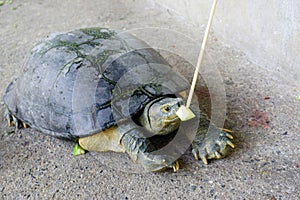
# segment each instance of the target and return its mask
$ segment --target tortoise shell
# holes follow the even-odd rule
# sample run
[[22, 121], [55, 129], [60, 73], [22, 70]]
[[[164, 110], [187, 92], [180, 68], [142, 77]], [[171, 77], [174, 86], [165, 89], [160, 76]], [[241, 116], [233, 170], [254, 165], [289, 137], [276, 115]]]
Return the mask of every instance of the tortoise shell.
[[144, 106], [157, 97], [174, 95], [188, 88], [189, 82], [175, 71], [160, 54], [141, 40], [128, 33], [104, 28], [87, 28], [64, 33], [52, 34], [38, 44], [32, 49], [30, 57], [23, 68], [21, 75], [8, 86], [4, 97], [4, 101], [9, 112], [32, 127], [45, 133], [64, 138], [76, 138], [91, 135], [113, 126], [122, 121], [131, 118], [143, 110]]

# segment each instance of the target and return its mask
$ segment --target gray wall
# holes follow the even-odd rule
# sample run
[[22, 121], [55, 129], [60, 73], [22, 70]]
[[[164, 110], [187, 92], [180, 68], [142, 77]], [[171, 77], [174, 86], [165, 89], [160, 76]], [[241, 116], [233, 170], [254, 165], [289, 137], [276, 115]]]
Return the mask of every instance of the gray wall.
[[[300, 83], [300, 1], [298, 0], [232, 0], [220, 0], [218, 3], [216, 13], [213, 24], [213, 30], [218, 39], [231, 46], [242, 51], [248, 56], [251, 61], [268, 70], [279, 72], [291, 81]], [[213, 1], [201, 0], [153, 0], [159, 5], [167, 8], [178, 16], [191, 23], [196, 27], [202, 27], [206, 25], [207, 20], [211, 6]]]

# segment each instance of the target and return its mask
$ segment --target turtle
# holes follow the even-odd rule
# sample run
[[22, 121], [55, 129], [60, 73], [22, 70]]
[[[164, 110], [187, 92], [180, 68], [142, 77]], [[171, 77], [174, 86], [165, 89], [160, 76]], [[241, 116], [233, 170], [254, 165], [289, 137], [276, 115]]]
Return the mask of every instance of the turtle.
[[[4, 101], [7, 112], [6, 116], [9, 126], [13, 125], [17, 128], [30, 127], [44, 133], [60, 138], [74, 140], [83, 150], [102, 152], [106, 151], [127, 152], [134, 162], [139, 164], [147, 171], [160, 171], [168, 168], [179, 169], [179, 161], [172, 154], [164, 153], [156, 153], [157, 147], [151, 139], [176, 133], [183, 122], [177, 117], [176, 112], [186, 101], [186, 92], [190, 84], [183, 76], [176, 72], [164, 58], [155, 50], [142, 40], [127, 32], [105, 28], [94, 27], [78, 29], [71, 31], [51, 34], [34, 46], [22, 70], [21, 75], [9, 84], [4, 95]], [[209, 159], [221, 158], [227, 155], [229, 147], [234, 147], [232, 135], [213, 126], [216, 131], [212, 134], [206, 134], [210, 122], [206, 114], [201, 111], [197, 112], [200, 123], [207, 125], [199, 127], [189, 145], [192, 145], [192, 152], [197, 160], [201, 158], [206, 165]]]

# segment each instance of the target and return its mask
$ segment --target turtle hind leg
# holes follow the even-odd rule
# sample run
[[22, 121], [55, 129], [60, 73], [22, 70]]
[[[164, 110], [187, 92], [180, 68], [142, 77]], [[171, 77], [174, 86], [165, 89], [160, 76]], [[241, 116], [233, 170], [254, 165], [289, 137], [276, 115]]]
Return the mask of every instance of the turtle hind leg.
[[24, 122], [15, 117], [15, 116], [8, 111], [8, 108], [5, 113], [5, 118], [6, 116], [7, 123], [9, 127], [14, 126], [15, 126], [16, 129], [19, 129], [20, 126], [22, 126], [22, 128], [27, 128], [29, 127], [28, 124], [27, 124]]
[[178, 171], [179, 169], [179, 165], [178, 161], [171, 156], [167, 155], [159, 155], [150, 153], [156, 149], [154, 147], [148, 139], [142, 136], [141, 131], [144, 131], [138, 129], [140, 128], [136, 128], [129, 131], [123, 136], [121, 140], [121, 144], [123, 145], [125, 150], [130, 156], [135, 163], [141, 164], [144, 168], [145, 170], [150, 171], [159, 171], [168, 168], [173, 168], [174, 172]]

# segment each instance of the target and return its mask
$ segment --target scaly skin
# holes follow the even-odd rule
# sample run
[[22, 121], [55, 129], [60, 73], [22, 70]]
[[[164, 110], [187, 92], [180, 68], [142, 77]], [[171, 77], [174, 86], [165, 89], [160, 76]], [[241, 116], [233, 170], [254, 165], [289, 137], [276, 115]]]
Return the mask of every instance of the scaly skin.
[[173, 162], [176, 160], [172, 157], [167, 155], [155, 155], [151, 153], [151, 152], [155, 150], [155, 148], [148, 139], [144, 137], [141, 133], [145, 131], [146, 130], [139, 130], [142, 128], [137, 127], [133, 129], [132, 129], [125, 134], [122, 138], [120, 143], [124, 146], [125, 150], [130, 156], [134, 162], [141, 164], [144, 168], [145, 170], [150, 171], [158, 171], [162, 170], [166, 168], [173, 168], [174, 172], [175, 172], [179, 169], [179, 165], [178, 161]]
[[192, 152], [194, 156], [197, 160], [201, 159], [205, 164], [208, 164], [208, 159], [219, 159], [225, 157], [229, 152], [228, 146], [229, 146], [234, 149], [234, 145], [231, 141], [233, 138], [233, 136], [211, 125], [211, 129], [208, 133], [208, 129], [210, 122], [205, 114], [201, 113], [200, 120], [199, 128], [194, 140], [192, 143]]

